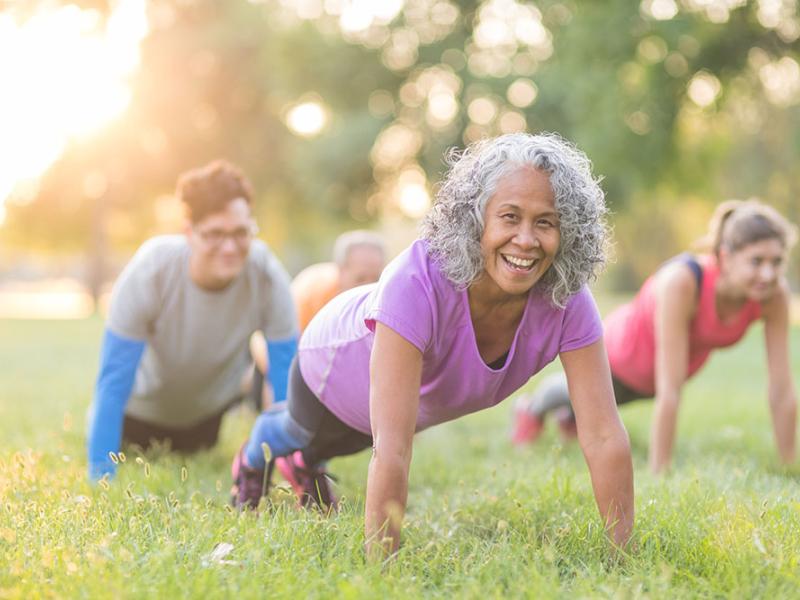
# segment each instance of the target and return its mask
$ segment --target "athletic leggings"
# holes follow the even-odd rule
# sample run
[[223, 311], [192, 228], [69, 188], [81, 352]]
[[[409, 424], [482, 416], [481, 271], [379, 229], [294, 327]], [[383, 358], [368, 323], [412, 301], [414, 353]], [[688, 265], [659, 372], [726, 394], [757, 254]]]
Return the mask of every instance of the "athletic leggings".
[[[534, 415], [543, 418], [548, 412], [562, 407], [566, 407], [572, 410], [569, 395], [566, 375], [562, 372], [547, 376], [530, 397], [521, 397], [521, 408]], [[617, 405], [625, 404], [638, 399], [650, 398], [651, 396], [634, 391], [612, 375], [612, 383]]]
[[122, 438], [124, 444], [134, 444], [146, 449], [155, 443], [168, 443], [172, 450], [183, 452], [193, 452], [214, 446], [217, 442], [221, 420], [232, 404], [228, 404], [221, 410], [210, 417], [192, 426], [185, 428], [166, 427], [126, 415], [124, 416]]
[[306, 384], [300, 371], [297, 356], [290, 366], [287, 396], [287, 401], [272, 409], [261, 414], [254, 425], [245, 448], [248, 463], [255, 468], [264, 468], [265, 460], [261, 444], [266, 442], [273, 457], [284, 456], [301, 449], [305, 464], [310, 467], [330, 458], [352, 454], [373, 445], [372, 436], [358, 431], [343, 423], [324, 406]]

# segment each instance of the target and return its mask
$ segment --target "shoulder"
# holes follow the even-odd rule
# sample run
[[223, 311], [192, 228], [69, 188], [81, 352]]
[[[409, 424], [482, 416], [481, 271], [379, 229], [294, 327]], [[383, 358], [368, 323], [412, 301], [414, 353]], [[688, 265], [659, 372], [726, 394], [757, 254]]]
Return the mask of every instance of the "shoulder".
[[572, 310], [584, 308], [588, 306], [596, 309], [596, 306], [593, 295], [589, 288], [585, 283], [577, 292], [569, 297], [566, 304], [565, 310]]
[[459, 297], [458, 291], [452, 283], [445, 278], [435, 260], [429, 255], [426, 242], [417, 239], [386, 266], [378, 282], [377, 293], [383, 300], [394, 297], [411, 308], [410, 303], [418, 304], [424, 300], [435, 310], [448, 311]]
[[182, 286], [186, 280], [182, 275], [188, 264], [189, 248], [185, 237], [181, 235], [171, 235], [152, 238], [143, 243], [117, 279], [114, 285], [109, 311], [108, 327], [116, 333], [132, 339], [143, 339], [149, 336], [151, 321], [166, 306], [166, 297]]
[[424, 243], [417, 241], [407, 248], [388, 264], [375, 287], [371, 289], [364, 321], [368, 328], [374, 332], [376, 322], [380, 322], [389, 327], [409, 341], [423, 353], [427, 350], [440, 329], [442, 320], [456, 312], [456, 294], [446, 295], [436, 276], [437, 270], [430, 259]]
[[444, 278], [438, 265], [429, 253], [427, 243], [423, 240], [416, 240], [389, 263], [383, 273], [381, 279], [388, 278], [414, 279], [439, 285]]
[[126, 271], [144, 276], [154, 276], [161, 272], [170, 270], [172, 268], [181, 268], [188, 254], [188, 244], [184, 236], [179, 234], [157, 236], [149, 239], [142, 244], [126, 267]]
[[[595, 342], [602, 337], [603, 328], [598, 309], [588, 286], [583, 285], [580, 290], [571, 296], [562, 310], [553, 306], [552, 310], [561, 311], [562, 319], [553, 319], [554, 323], [560, 323], [560, 338], [558, 352], [566, 352], [587, 346]], [[541, 323], [537, 328], [541, 330]]]
[[448, 293], [449, 289], [455, 291], [453, 287], [446, 284], [437, 266], [428, 254], [426, 242], [417, 240], [404, 250], [387, 265], [380, 277], [373, 297], [379, 305], [391, 305], [403, 312], [413, 312], [427, 305], [434, 311], [438, 305], [439, 310], [447, 310], [447, 299], [457, 295]]
[[[696, 275], [687, 261], [673, 260], [661, 267], [654, 276], [654, 288], [657, 298], [682, 306], [694, 306], [698, 291], [698, 284]], [[706, 261], [698, 261], [706, 272]]]
[[259, 239], [254, 239], [251, 242], [247, 257], [248, 264], [258, 267], [265, 267], [273, 257], [273, 253], [266, 243]]
[[176, 256], [181, 255], [188, 250], [188, 243], [184, 235], [177, 234], [171, 235], [162, 235], [153, 237], [145, 241], [139, 248], [136, 253], [137, 256], [159, 259], [163, 261], [167, 261]]
[[273, 252], [266, 243], [257, 239], [252, 241], [247, 257], [247, 263], [248, 269], [256, 274], [269, 279], [288, 277], [283, 266]]
[[579, 290], [568, 298], [564, 308], [560, 308], [552, 304], [549, 294], [541, 299], [544, 303], [545, 299], [549, 304], [550, 310], [562, 314], [562, 324], [567, 324], [573, 322], [584, 321], [600, 322], [600, 313], [594, 297], [587, 284], [584, 284]]
[[565, 307], [561, 309], [553, 307], [553, 310], [561, 311], [564, 315], [563, 321], [565, 325], [577, 321], [600, 322], [600, 312], [588, 285], [584, 284], [579, 290], [570, 296]]

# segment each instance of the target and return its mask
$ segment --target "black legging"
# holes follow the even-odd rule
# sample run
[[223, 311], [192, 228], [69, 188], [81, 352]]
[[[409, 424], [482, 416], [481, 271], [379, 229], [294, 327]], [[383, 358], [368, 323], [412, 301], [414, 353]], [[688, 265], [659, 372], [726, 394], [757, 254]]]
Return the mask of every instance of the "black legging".
[[305, 463], [310, 466], [333, 457], [352, 454], [372, 446], [373, 441], [371, 436], [356, 430], [344, 423], [325, 407], [307, 385], [303, 377], [296, 357], [290, 366], [286, 406], [262, 415], [261, 419], [267, 418], [271, 425], [279, 427], [293, 439], [301, 441], [299, 448], [302, 452]]
[[324, 406], [308, 387], [300, 371], [298, 361], [296, 357], [290, 368], [290, 389], [288, 409], [292, 418], [308, 431], [313, 432], [313, 436], [307, 446], [302, 451], [304, 460], [307, 465], [313, 465], [333, 457], [353, 454], [373, 445], [373, 437], [356, 430], [345, 424]]
[[136, 418], [129, 415], [124, 416], [122, 437], [123, 443], [137, 445], [145, 449], [156, 443], [168, 443], [173, 450], [184, 452], [193, 452], [214, 446], [217, 441], [222, 418], [230, 407], [229, 403], [221, 410], [210, 417], [192, 426], [185, 428], [166, 427]]

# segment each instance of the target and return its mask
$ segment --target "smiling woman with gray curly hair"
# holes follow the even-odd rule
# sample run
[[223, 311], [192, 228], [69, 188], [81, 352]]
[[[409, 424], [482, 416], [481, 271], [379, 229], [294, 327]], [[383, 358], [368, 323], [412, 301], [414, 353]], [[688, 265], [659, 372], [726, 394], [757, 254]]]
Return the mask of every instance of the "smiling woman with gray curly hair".
[[567, 299], [594, 277], [605, 262], [608, 230], [604, 219], [606, 212], [603, 192], [591, 171], [591, 163], [584, 153], [557, 135], [516, 133], [477, 142], [462, 152], [452, 151], [447, 158], [450, 168], [436, 195], [436, 202], [423, 222], [421, 232], [446, 277], [458, 287], [467, 287], [481, 276], [484, 270], [484, 262], [480, 242], [484, 227], [484, 215], [488, 201], [494, 193], [499, 180], [512, 170], [527, 165], [548, 173], [560, 224], [561, 243], [552, 265], [539, 284], [550, 292], [553, 303], [563, 308]]
[[598, 311], [586, 284], [603, 261], [605, 236], [603, 195], [584, 155], [557, 136], [516, 134], [481, 142], [459, 155], [451, 155], [452, 167], [425, 222], [422, 236], [387, 266], [377, 285], [357, 287], [334, 298], [317, 314], [303, 334], [292, 371], [287, 411], [263, 413], [233, 466], [237, 505], [258, 506], [266, 464], [262, 444], [266, 443], [275, 464], [303, 501], [330, 507], [336, 503], [321, 465], [329, 458], [372, 447], [366, 498], [367, 548], [378, 556], [397, 549], [406, 498], [414, 432], [493, 406], [511, 395], [556, 357], [561, 358], [574, 398], [578, 434], [591, 474], [596, 502], [614, 544], [625, 545], [633, 524], [632, 464], [627, 436], [616, 411]]

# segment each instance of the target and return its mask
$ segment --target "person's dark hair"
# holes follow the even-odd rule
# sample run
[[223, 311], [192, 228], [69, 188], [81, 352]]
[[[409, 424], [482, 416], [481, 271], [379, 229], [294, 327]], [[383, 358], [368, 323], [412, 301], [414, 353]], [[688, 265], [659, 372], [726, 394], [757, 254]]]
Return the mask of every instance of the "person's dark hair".
[[179, 178], [177, 183], [176, 194], [186, 207], [187, 216], [192, 223], [197, 223], [209, 215], [224, 209], [227, 204], [233, 200], [240, 198], [244, 199], [248, 204], [252, 204], [253, 190], [249, 181], [240, 169], [225, 160], [216, 160], [206, 165], [183, 173]]
[[697, 245], [710, 251], [717, 257], [722, 247], [734, 252], [750, 244], [769, 239], [777, 239], [787, 251], [793, 246], [797, 238], [796, 228], [773, 208], [755, 200], [740, 201], [730, 200], [719, 204], [711, 219], [708, 234]]

